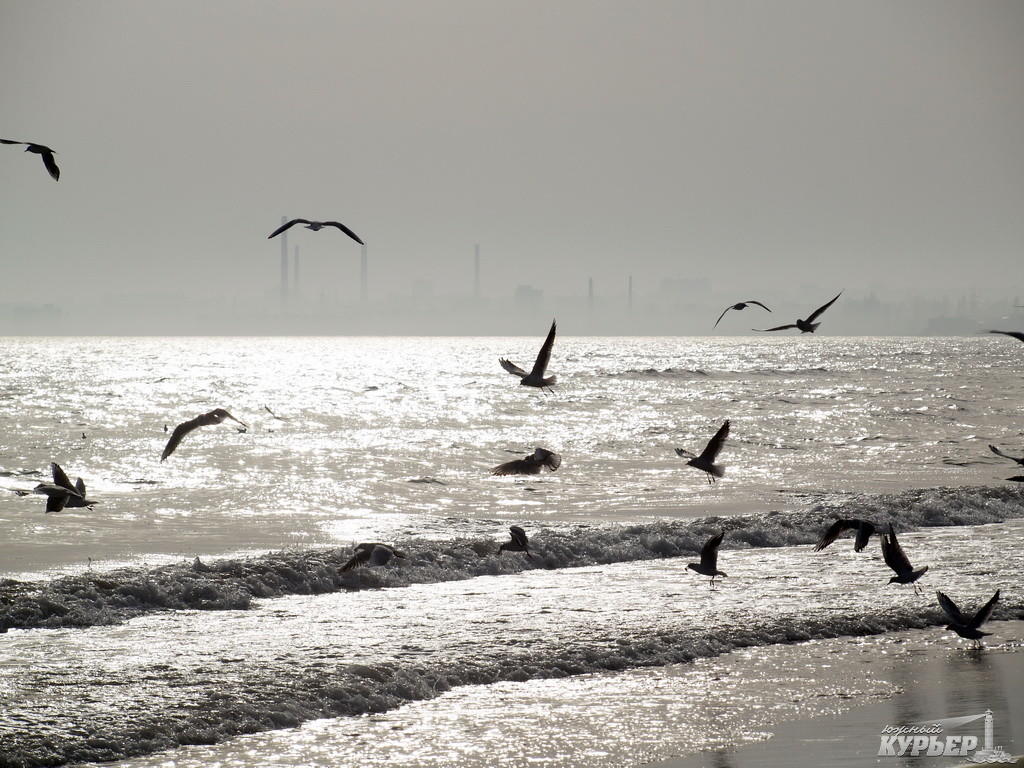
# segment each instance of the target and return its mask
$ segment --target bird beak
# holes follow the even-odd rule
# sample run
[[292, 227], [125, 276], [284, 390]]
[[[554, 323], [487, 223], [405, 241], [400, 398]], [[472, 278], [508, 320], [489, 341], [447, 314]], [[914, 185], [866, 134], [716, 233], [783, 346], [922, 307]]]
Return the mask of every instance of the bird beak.
[[248, 425], [229, 414], [228, 413], [228, 417], [237, 423], [238, 423], [247, 429], [248, 429]]

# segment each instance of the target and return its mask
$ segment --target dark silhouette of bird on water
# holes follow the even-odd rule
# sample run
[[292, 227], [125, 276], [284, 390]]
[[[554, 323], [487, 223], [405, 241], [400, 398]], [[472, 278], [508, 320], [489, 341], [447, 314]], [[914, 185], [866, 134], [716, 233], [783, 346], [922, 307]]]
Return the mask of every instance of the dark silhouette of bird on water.
[[743, 310], [749, 305], [756, 305], [770, 312], [773, 311], [762, 303], [755, 300], [747, 300], [747, 301], [736, 303], [725, 308], [716, 322], [714, 327], [716, 327], [724, 316], [729, 310]]
[[218, 408], [182, 423], [175, 427], [162, 453], [161, 462], [165, 460], [173, 453], [184, 437], [194, 430], [204, 426], [219, 424], [226, 419], [231, 419], [247, 429], [247, 425], [234, 417], [224, 409]]
[[46, 168], [50, 175], [55, 181], [59, 180], [60, 170], [57, 165], [54, 158], [55, 151], [48, 147], [37, 143], [12, 140], [4, 139], [0, 139], [0, 143], [4, 144], [13, 145], [22, 144], [27, 145], [25, 151], [40, 155]]
[[991, 334], [999, 334], [1008, 336], [1016, 339], [1020, 341], [1024, 342], [1024, 332], [1011, 331], [993, 330], [986, 331]]
[[707, 473], [708, 484], [716, 483], [718, 478], [724, 477], [725, 467], [714, 463], [729, 434], [730, 426], [730, 421], [726, 420], [708, 443], [703, 452], [698, 456], [683, 448], [675, 448], [676, 454], [681, 457], [688, 458], [687, 465], [692, 466]]
[[353, 555], [339, 570], [345, 572], [361, 566], [383, 566], [390, 562], [392, 558], [400, 558], [405, 559], [407, 555], [388, 545], [372, 542], [374, 543], [361, 543], [356, 546]]
[[869, 521], [857, 519], [837, 519], [824, 533], [814, 548], [814, 551], [821, 551], [834, 542], [840, 534], [847, 530], [856, 530], [856, 535], [854, 545], [854, 552], [861, 552], [867, 545], [871, 536], [876, 532], [876, 526]]
[[946, 595], [940, 591], [936, 592], [939, 604], [951, 622], [945, 628], [954, 632], [962, 638], [974, 640], [980, 647], [982, 638], [993, 633], [980, 631], [979, 627], [989, 619], [1000, 596], [1000, 590], [997, 590], [987, 603], [983, 606], [969, 619], [963, 614], [955, 603]]
[[918, 579], [928, 571], [929, 565], [918, 569], [914, 569], [896, 537], [892, 524], [890, 522], [888, 534], [881, 534], [881, 545], [884, 561], [897, 575], [890, 578], [889, 583], [913, 584], [916, 595], [924, 592], [917, 583]]
[[361, 245], [365, 244], [354, 232], [342, 223], [335, 221], [327, 221], [323, 222], [300, 219], [294, 219], [283, 224], [269, 235], [267, 239], [271, 239], [297, 224], [302, 224], [312, 231], [318, 231], [325, 227], [336, 227]]
[[529, 373], [505, 358], [499, 358], [500, 365], [509, 373], [519, 377], [521, 385], [541, 388], [550, 387], [556, 383], [556, 376], [544, 378], [549, 361], [556, 333], [556, 323], [553, 319], [551, 327], [532, 368]]
[[521, 459], [511, 461], [498, 465], [491, 470], [492, 474], [501, 476], [508, 475], [526, 475], [539, 474], [545, 467], [552, 472], [558, 469], [561, 463], [561, 456], [544, 448], [537, 447], [533, 453]]
[[1024, 466], [1024, 457], [1019, 458], [1011, 456], [1002, 452], [1000, 449], [995, 446], [990, 444], [989, 447], [992, 453], [999, 456], [1013, 461], [1022, 466]]
[[510, 540], [501, 544], [499, 548], [499, 557], [503, 551], [518, 552], [524, 552], [528, 558], [533, 559], [533, 555], [529, 552], [529, 544], [527, 535], [522, 527], [516, 526], [510, 526]]
[[700, 563], [690, 563], [685, 567], [699, 574], [711, 577], [709, 584], [713, 589], [715, 577], [727, 577], [726, 573], [717, 569], [718, 549], [724, 537], [724, 531], [709, 538], [703, 546], [700, 552]]
[[813, 322], [825, 311], [840, 297], [842, 291], [831, 300], [811, 313], [807, 319], [797, 319], [794, 324], [789, 324], [767, 329], [751, 329], [760, 332], [770, 332], [795, 328], [799, 329], [803, 333], [813, 333], [821, 324]]

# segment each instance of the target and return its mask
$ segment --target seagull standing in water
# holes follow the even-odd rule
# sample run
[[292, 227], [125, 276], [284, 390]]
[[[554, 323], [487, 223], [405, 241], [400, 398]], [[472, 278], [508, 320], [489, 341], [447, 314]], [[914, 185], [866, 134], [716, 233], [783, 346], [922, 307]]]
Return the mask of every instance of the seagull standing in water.
[[837, 519], [822, 536], [814, 548], [814, 552], [821, 551], [834, 542], [840, 534], [847, 530], [856, 530], [856, 536], [854, 544], [854, 552], [861, 552], [867, 545], [871, 536], [876, 532], [876, 526], [868, 521], [857, 519]]
[[0, 143], [10, 145], [23, 144], [27, 145], [25, 151], [40, 155], [46, 168], [50, 175], [55, 181], [59, 181], [60, 171], [57, 165], [54, 158], [55, 151], [50, 148], [40, 144], [35, 143], [4, 139], [0, 139]]
[[400, 558], [405, 559], [406, 555], [393, 547], [380, 543], [361, 543], [356, 546], [353, 556], [339, 569], [342, 573], [361, 566], [383, 566], [390, 562], [392, 558]]
[[762, 303], [754, 300], [747, 300], [747, 301], [734, 304], [727, 307], [723, 311], [716, 322], [714, 327], [716, 327], [724, 316], [729, 310], [743, 310], [749, 305], [756, 305], [770, 312], [773, 311]]
[[491, 470], [492, 474], [501, 476], [508, 475], [526, 475], [539, 474], [544, 467], [553, 472], [560, 466], [561, 456], [543, 448], [537, 447], [534, 453], [523, 458], [507, 462], [497, 466]]
[[687, 464], [707, 473], [708, 484], [716, 483], [718, 478], [723, 477], [725, 470], [724, 466], [715, 464], [714, 461], [721, 450], [730, 430], [730, 421], [726, 420], [708, 443], [703, 452], [698, 456], [682, 448], [675, 448], [676, 455], [688, 459]]
[[997, 590], [992, 597], [974, 616], [969, 619], [964, 616], [956, 604], [946, 595], [940, 591], [936, 592], [940, 606], [951, 621], [945, 628], [954, 632], [962, 638], [974, 640], [979, 648], [983, 637], [990, 635], [993, 633], [980, 631], [979, 627], [989, 619], [1000, 596], [1000, 590]]
[[929, 565], [918, 569], [914, 569], [896, 537], [892, 524], [890, 522], [888, 535], [882, 533], [881, 544], [884, 561], [897, 575], [890, 578], [889, 583], [914, 584], [915, 594], [923, 594], [923, 591], [917, 583], [918, 579], [928, 571]]
[[507, 359], [499, 358], [500, 365], [509, 373], [520, 377], [520, 385], [542, 388], [549, 388], [556, 383], [556, 376], [545, 378], [545, 374], [549, 361], [556, 333], [556, 322], [553, 320], [547, 337], [538, 354], [532, 369], [529, 373], [519, 367]]
[[247, 425], [234, 417], [224, 409], [218, 408], [182, 423], [175, 427], [162, 453], [161, 462], [167, 459], [175, 450], [185, 436], [196, 429], [205, 426], [219, 424], [226, 419], [231, 419], [247, 429]]
[[510, 526], [510, 541], [502, 543], [499, 548], [499, 557], [503, 551], [518, 552], [525, 552], [528, 558], [533, 559], [533, 555], [529, 551], [528, 537], [523, 528], [516, 526]]
[[802, 319], [797, 319], [794, 324], [789, 324], [767, 329], [751, 329], [760, 332], [770, 332], [788, 329], [797, 328], [803, 333], [813, 333], [821, 324], [813, 322], [825, 311], [840, 297], [842, 292], [841, 292], [824, 305], [815, 310], [806, 320]]
[[299, 219], [294, 219], [282, 225], [269, 235], [267, 239], [271, 239], [284, 231], [297, 224], [302, 224], [312, 231], [318, 231], [327, 226], [336, 227], [358, 243], [364, 245], [365, 243], [350, 229], [342, 223], [334, 221], [328, 221], [322, 222]]
[[717, 569], [718, 548], [722, 542], [724, 535], [724, 531], [709, 538], [700, 551], [700, 563], [689, 563], [685, 568], [694, 570], [696, 573], [710, 577], [710, 587], [714, 589], [714, 581], [716, 577], [727, 577], [726, 573]]

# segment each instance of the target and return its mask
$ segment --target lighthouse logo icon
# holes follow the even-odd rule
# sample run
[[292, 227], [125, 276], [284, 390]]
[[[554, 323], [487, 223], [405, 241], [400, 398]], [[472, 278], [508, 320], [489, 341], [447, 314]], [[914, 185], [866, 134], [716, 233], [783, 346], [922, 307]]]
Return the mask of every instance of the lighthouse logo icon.
[[[882, 731], [878, 756], [953, 756], [965, 758], [975, 763], [1012, 763], [1016, 760], [1000, 746], [994, 744], [994, 718], [991, 709], [979, 714], [960, 717], [926, 721], [900, 726], [886, 726]], [[957, 729], [984, 718], [983, 743], [979, 746], [979, 737], [973, 734], [957, 735], [946, 733], [947, 729]]]

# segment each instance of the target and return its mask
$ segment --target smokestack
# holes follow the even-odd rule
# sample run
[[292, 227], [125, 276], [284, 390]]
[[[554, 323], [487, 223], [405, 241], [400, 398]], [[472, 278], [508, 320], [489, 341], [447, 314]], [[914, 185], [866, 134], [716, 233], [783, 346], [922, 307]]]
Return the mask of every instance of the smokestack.
[[588, 309], [592, 311], [594, 302], [594, 290], [593, 279], [591, 276], [588, 280]]
[[480, 248], [479, 244], [475, 244], [474, 265], [474, 297], [478, 299], [480, 298]]
[[[286, 303], [288, 296], [288, 260], [287, 237], [287, 232], [281, 234], [281, 278], [280, 291], [282, 303]], [[281, 221], [282, 225], [287, 222], [287, 217], [283, 215]]]
[[360, 284], [360, 295], [362, 303], [366, 303], [368, 299], [368, 267], [367, 246], [363, 245], [361, 248], [361, 261]]
[[628, 280], [628, 309], [632, 311], [633, 305], [633, 279], [632, 275], [629, 275]]
[[299, 252], [299, 247], [297, 244], [294, 248], [293, 259], [293, 290], [297, 296], [299, 289], [300, 263]]

